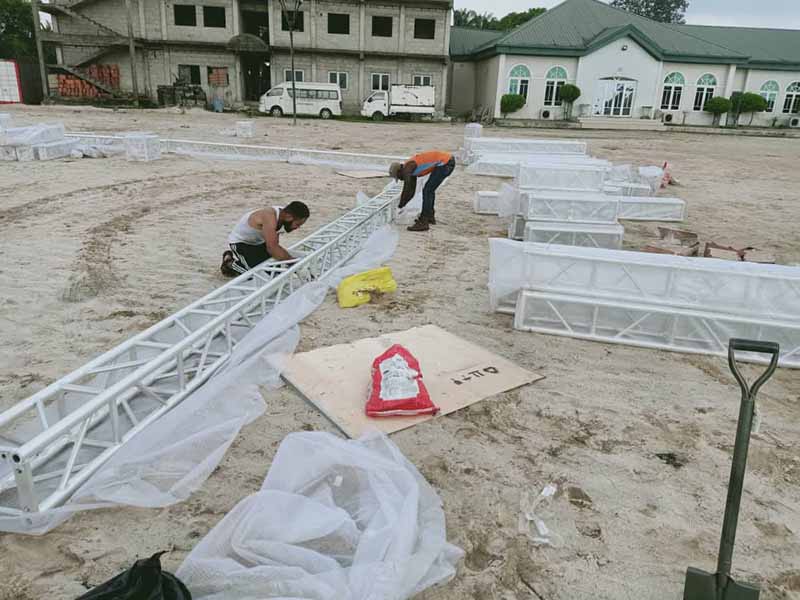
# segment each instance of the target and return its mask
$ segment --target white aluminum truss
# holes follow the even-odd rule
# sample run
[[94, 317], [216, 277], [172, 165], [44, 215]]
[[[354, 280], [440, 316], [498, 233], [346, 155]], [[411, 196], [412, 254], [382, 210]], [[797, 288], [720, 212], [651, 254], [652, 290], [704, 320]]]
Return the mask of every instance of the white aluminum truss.
[[649, 184], [634, 182], [607, 181], [604, 185], [603, 190], [607, 193], [612, 195], [633, 196], [652, 196], [653, 190]]
[[602, 192], [608, 170], [605, 166], [554, 165], [520, 164], [517, 176], [517, 184], [520, 189], [529, 188], [543, 190], [575, 191]]
[[468, 157], [476, 158], [482, 155], [494, 154], [551, 155], [587, 155], [587, 142], [561, 139], [552, 140], [520, 138], [465, 137], [464, 144], [464, 149]]
[[299, 287], [331, 271], [349, 260], [376, 229], [392, 221], [401, 188], [393, 183], [379, 195], [292, 246], [289, 251], [300, 258], [284, 262], [268, 261], [239, 277], [0, 414], [0, 515], [17, 515], [45, 510], [60, 505], [126, 442], [187, 397], [224, 364], [242, 337], [266, 314]]
[[580, 192], [576, 193], [564, 192], [551, 192], [535, 190], [520, 190], [520, 213], [530, 221], [557, 221], [602, 224], [618, 224], [619, 198], [600, 193]]
[[[161, 139], [161, 152], [207, 157], [212, 158], [260, 160], [312, 165], [316, 164], [338, 168], [369, 169], [386, 170], [388, 175], [388, 167], [392, 162], [403, 161], [404, 157], [306, 149], [212, 142], [192, 140]], [[91, 134], [67, 134], [67, 137], [92, 145], [122, 145], [124, 136], [107, 136]]]
[[654, 304], [761, 319], [791, 322], [800, 320], [800, 267], [785, 266], [614, 250], [513, 242], [509, 240], [494, 239], [490, 241], [491, 255], [490, 282], [502, 277], [510, 278], [505, 287], [511, 291], [504, 297], [492, 297], [492, 305], [501, 312], [513, 312], [517, 292], [523, 288], [559, 294], [584, 295], [618, 301]]
[[624, 227], [618, 224], [607, 224], [554, 221], [528, 221], [525, 227], [524, 241], [528, 242], [597, 248], [604, 248], [617, 249], [621, 248], [624, 235]]
[[520, 164], [540, 165], [544, 167], [569, 165], [603, 167], [610, 169], [611, 165], [609, 161], [581, 155], [530, 155], [508, 154], [488, 154], [471, 157], [468, 161], [467, 173], [476, 175], [512, 178], [516, 177]]
[[643, 221], [682, 222], [687, 218], [686, 202], [677, 198], [632, 196], [621, 198], [619, 209], [619, 218], [628, 220]]
[[[658, 305], [523, 290], [520, 294], [515, 315], [514, 327], [520, 330], [559, 335], [609, 343], [615, 343], [683, 352], [727, 356], [729, 340], [735, 338], [777, 342], [781, 349], [779, 364], [785, 367], [800, 368], [800, 321], [784, 322]], [[763, 356], [751, 355], [750, 360], [763, 361]]]
[[474, 202], [474, 211], [476, 214], [489, 215], [498, 215], [499, 192], [493, 191], [479, 191], [475, 193]]

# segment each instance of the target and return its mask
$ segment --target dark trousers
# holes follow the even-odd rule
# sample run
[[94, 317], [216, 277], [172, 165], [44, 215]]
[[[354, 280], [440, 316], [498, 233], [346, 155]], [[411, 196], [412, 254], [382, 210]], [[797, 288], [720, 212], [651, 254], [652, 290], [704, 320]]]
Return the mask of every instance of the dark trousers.
[[238, 273], [243, 273], [253, 268], [259, 264], [269, 259], [270, 257], [265, 244], [254, 245], [243, 243], [229, 244], [234, 256], [234, 260], [229, 266]]
[[451, 158], [445, 165], [437, 166], [431, 173], [423, 189], [423, 194], [422, 215], [429, 217], [434, 214], [435, 206], [435, 193], [439, 186], [443, 183], [445, 179], [451, 175], [455, 168], [455, 158]]

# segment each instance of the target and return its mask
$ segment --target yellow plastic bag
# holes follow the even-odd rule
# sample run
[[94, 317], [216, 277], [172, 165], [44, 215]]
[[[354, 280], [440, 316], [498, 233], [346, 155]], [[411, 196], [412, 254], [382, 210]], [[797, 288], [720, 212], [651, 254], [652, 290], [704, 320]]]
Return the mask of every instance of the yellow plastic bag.
[[339, 306], [343, 308], [355, 307], [370, 302], [372, 293], [390, 293], [396, 291], [397, 284], [389, 267], [382, 267], [348, 277], [341, 281], [337, 289], [337, 295]]

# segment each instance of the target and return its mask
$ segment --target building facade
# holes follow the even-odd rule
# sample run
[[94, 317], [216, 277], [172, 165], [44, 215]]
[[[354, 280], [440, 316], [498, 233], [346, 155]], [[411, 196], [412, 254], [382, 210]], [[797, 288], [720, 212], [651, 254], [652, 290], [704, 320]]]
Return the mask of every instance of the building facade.
[[[278, 0], [131, 0], [131, 21], [136, 57], [136, 79], [139, 92], [156, 101], [158, 85], [170, 85], [179, 77], [204, 89], [209, 99], [220, 96], [228, 106], [256, 100], [273, 85], [290, 80], [289, 15], [283, 13]], [[453, 0], [412, 0], [350, 1], [306, 0], [294, 20], [295, 72], [298, 81], [336, 82], [342, 87], [345, 112], [358, 113], [362, 102], [373, 90], [386, 89], [393, 83], [414, 83], [436, 86], [438, 108], [443, 112], [445, 104]], [[98, 84], [84, 73], [90, 65], [119, 65], [119, 88], [127, 93], [134, 89], [127, 33], [128, 20], [125, 0], [54, 0], [39, 7], [53, 15], [53, 31], [41, 34], [44, 42], [57, 45], [58, 65], [50, 65], [51, 72], [68, 73]]]
[[[452, 17], [452, 0], [437, 2], [383, 1], [379, 2], [308, 0], [295, 17], [294, 48], [296, 80], [338, 83], [342, 87], [344, 112], [357, 113], [366, 97], [376, 90], [387, 90], [392, 83], [403, 83], [436, 86], [437, 110], [444, 111], [447, 93], [450, 28]], [[271, 71], [273, 85], [291, 80], [289, 44], [289, 23], [291, 15], [282, 13], [278, 0], [268, 0], [270, 8]]]
[[[705, 103], [714, 96], [730, 97], [733, 92], [755, 92], [768, 100], [768, 111], [753, 114], [752, 124], [763, 126], [786, 125], [800, 113], [800, 31], [663, 24], [610, 7], [597, 0], [568, 0], [507, 34], [456, 29], [452, 30], [449, 108], [456, 114], [486, 107], [496, 119], [502, 117], [500, 106], [502, 95], [516, 92], [526, 97], [526, 106], [507, 117], [523, 119], [563, 119], [565, 106], [560, 97], [560, 87], [567, 83], [577, 85], [583, 93], [573, 106], [573, 115], [582, 119], [656, 119], [675, 124], [710, 125], [714, 116], [704, 111]], [[750, 124], [750, 115], [744, 115], [739, 124]]]

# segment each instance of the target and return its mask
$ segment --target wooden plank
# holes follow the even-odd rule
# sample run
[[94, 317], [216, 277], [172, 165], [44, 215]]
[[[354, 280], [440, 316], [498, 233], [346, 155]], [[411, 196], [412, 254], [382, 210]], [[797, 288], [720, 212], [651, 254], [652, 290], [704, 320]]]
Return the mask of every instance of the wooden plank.
[[[503, 358], [432, 325], [315, 350], [295, 355], [284, 370], [283, 377], [287, 381], [351, 438], [357, 438], [367, 430], [376, 428], [389, 434], [453, 412], [491, 396], [535, 382], [544, 377], [528, 371]], [[375, 358], [395, 343], [403, 345], [419, 360], [425, 384], [434, 403], [442, 409], [438, 416], [371, 418], [366, 416], [364, 408], [368, 397], [372, 363]]]
[[348, 170], [346, 171], [337, 171], [337, 174], [340, 175], [351, 178], [359, 179], [382, 178], [388, 178], [389, 174], [381, 171], [373, 170]]

